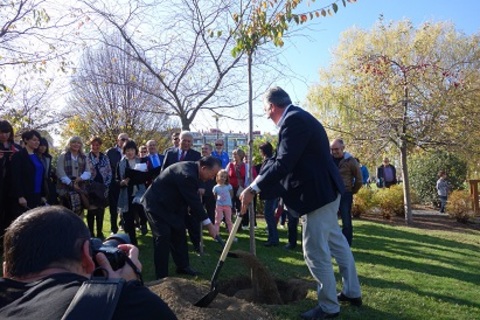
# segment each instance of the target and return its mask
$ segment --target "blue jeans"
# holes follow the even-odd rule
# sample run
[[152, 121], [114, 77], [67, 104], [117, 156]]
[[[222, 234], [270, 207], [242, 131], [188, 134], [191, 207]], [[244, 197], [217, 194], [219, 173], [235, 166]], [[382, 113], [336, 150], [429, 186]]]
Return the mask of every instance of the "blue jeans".
[[447, 196], [439, 196], [440, 202], [441, 202], [440, 205], [440, 212], [443, 213], [445, 212], [445, 209], [447, 201]]
[[268, 240], [266, 241], [272, 244], [277, 244], [279, 243], [279, 239], [276, 220], [275, 219], [275, 209], [277, 208], [278, 202], [278, 198], [274, 199], [264, 200], [264, 214], [265, 220], [267, 224], [268, 236]]
[[353, 200], [353, 196], [352, 192], [344, 192], [341, 197], [339, 209], [342, 222], [342, 232], [347, 240], [350, 247], [351, 247], [353, 239], [353, 230], [351, 212], [352, 204]]

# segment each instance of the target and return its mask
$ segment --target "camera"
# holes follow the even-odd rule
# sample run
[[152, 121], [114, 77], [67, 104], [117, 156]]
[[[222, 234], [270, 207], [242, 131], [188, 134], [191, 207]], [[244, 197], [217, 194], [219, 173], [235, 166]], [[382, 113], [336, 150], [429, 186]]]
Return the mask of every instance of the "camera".
[[107, 258], [111, 266], [114, 271], [122, 268], [125, 264], [127, 257], [125, 252], [117, 248], [118, 245], [123, 244], [130, 244], [131, 242], [129, 236], [126, 234], [114, 234], [107, 238], [102, 243], [102, 240], [98, 238], [90, 238], [90, 244], [92, 256], [96, 266], [99, 266], [95, 258], [96, 254], [100, 252], [104, 254]]

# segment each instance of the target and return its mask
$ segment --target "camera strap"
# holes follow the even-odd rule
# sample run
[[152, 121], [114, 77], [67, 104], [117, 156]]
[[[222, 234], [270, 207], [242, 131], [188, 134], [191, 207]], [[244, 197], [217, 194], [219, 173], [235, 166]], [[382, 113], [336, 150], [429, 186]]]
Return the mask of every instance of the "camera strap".
[[94, 310], [95, 314], [95, 319], [109, 320], [112, 318], [121, 294], [124, 285], [126, 281], [120, 278], [121, 279], [94, 279], [85, 281], [79, 289], [71, 302], [61, 320], [69, 320], [90, 319]]

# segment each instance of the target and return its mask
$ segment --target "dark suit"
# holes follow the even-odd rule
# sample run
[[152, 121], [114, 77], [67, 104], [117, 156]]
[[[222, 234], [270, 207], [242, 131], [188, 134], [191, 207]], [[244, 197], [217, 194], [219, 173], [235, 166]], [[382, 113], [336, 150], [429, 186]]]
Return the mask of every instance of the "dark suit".
[[186, 206], [190, 207], [191, 214], [196, 217], [196, 221], [203, 221], [208, 217], [198, 195], [198, 191], [200, 184], [197, 162], [188, 161], [174, 164], [163, 170], [148, 189], [142, 199], [143, 204], [149, 221], [151, 225], [154, 241], [154, 260], [157, 280], [168, 276], [168, 263], [170, 251], [177, 268], [183, 269], [189, 266], [189, 261], [187, 243], [185, 231], [185, 226]]
[[46, 190], [44, 180], [44, 172], [45, 170], [41, 161], [36, 154], [32, 155], [37, 158], [38, 162], [41, 166], [42, 173], [41, 182], [40, 181], [41, 187], [40, 193], [35, 193], [35, 182], [36, 168], [26, 149], [23, 149], [13, 154], [11, 162], [12, 176], [13, 177], [12, 182], [13, 197], [16, 207], [15, 213], [17, 217], [27, 209], [18, 205], [18, 199], [23, 196], [27, 201], [28, 208], [34, 208], [39, 206], [41, 197], [46, 196]]
[[378, 167], [377, 170], [377, 187], [381, 188], [385, 187], [388, 188], [393, 185], [397, 184], [396, 173], [396, 168], [392, 165], [388, 164], [387, 167], [391, 168], [393, 177], [393, 181], [387, 181], [385, 180], [384, 169], [384, 165]]
[[[179, 148], [172, 148], [165, 153], [165, 157], [162, 166], [162, 171], [169, 167], [171, 165], [175, 163], [179, 162]], [[191, 149], [189, 150], [188, 150], [183, 160], [184, 161], [197, 161], [201, 158], [201, 154], [198, 151]]]
[[[200, 232], [199, 221], [193, 216], [189, 214], [186, 214], [186, 227], [188, 231], [191, 241], [196, 251], [200, 251]], [[180, 161], [179, 159], [181, 151], [180, 148], [174, 148], [166, 152], [164, 160], [162, 166], [162, 171], [169, 167], [171, 165]], [[201, 154], [199, 152], [192, 149], [189, 149], [186, 153], [182, 161], [197, 161], [201, 158]], [[204, 187], [203, 181], [200, 185], [200, 189]], [[183, 209], [188, 213], [188, 206]], [[199, 197], [198, 193], [196, 197]]]
[[273, 194], [265, 195], [265, 198], [282, 197], [286, 205], [302, 215], [319, 208], [335, 200], [338, 194], [343, 193], [344, 187], [337, 167], [331, 157], [328, 138], [322, 125], [311, 115], [300, 108], [291, 106], [288, 110], [279, 133], [279, 140], [275, 160], [266, 164], [261, 172], [261, 178], [255, 181], [261, 190]]
[[[305, 216], [303, 220], [303, 244], [305, 261], [312, 275], [318, 282], [318, 305], [325, 313], [334, 314], [341, 310], [337, 300], [336, 283], [331, 258], [333, 254], [340, 267], [340, 272], [343, 279], [343, 288], [342, 293], [349, 297], [361, 297], [361, 292], [353, 256], [347, 242], [340, 229], [337, 216], [341, 194], [345, 191], [342, 179], [330, 153], [330, 146], [327, 135], [322, 125], [312, 115], [298, 107], [290, 105], [284, 112], [280, 121], [279, 141], [276, 154], [272, 161], [267, 161], [255, 182], [262, 193], [268, 193], [265, 198], [275, 196], [282, 197], [289, 210]], [[313, 309], [305, 314], [308, 319], [318, 313]]]
[[[111, 228], [111, 232], [116, 233], [118, 232], [118, 213], [117, 206], [120, 190], [119, 184], [117, 183], [115, 179], [112, 179], [109, 189], [109, 205]], [[122, 153], [118, 151], [117, 147], [113, 147], [107, 150], [106, 154], [109, 159], [112, 173], [117, 172], [117, 167], [122, 157]]]

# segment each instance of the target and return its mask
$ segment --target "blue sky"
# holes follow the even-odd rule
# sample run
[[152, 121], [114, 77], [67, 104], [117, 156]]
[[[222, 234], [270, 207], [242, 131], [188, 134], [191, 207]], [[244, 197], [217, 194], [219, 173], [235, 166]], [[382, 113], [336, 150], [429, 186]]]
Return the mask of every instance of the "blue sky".
[[[287, 49], [283, 55], [289, 65], [298, 75], [306, 78], [306, 82], [300, 81], [290, 83], [283, 80], [281, 86], [290, 93], [293, 101], [304, 102], [308, 86], [318, 81], [318, 70], [322, 67], [327, 67], [331, 59], [330, 51], [337, 43], [342, 32], [354, 26], [370, 30], [382, 14], [385, 21], [409, 19], [417, 26], [426, 21], [452, 21], [458, 30], [470, 34], [480, 31], [480, 1], [474, 0], [453, 1], [449, 0], [357, 0], [357, 3], [347, 3], [347, 7], [341, 6], [336, 15], [330, 16], [316, 20], [315, 30], [308, 31], [309, 39], [298, 37], [286, 42]], [[319, 3], [324, 5], [333, 2], [329, 0], [318, 0], [313, 3], [312, 8], [319, 8]]]
[[[290, 95], [293, 101], [302, 105], [309, 87], [318, 81], [318, 69], [329, 65], [331, 58], [330, 51], [336, 45], [342, 32], [354, 26], [370, 30], [382, 14], [385, 21], [408, 19], [416, 26], [427, 21], [452, 21], [458, 30], [469, 34], [480, 32], [480, 1], [474, 0], [453, 1], [449, 0], [357, 0], [357, 3], [348, 3], [345, 8], [341, 4], [337, 14], [313, 20], [309, 29], [301, 32], [309, 38], [297, 36], [291, 39], [285, 39], [285, 44], [282, 55], [288, 65], [301, 80], [296, 80], [295, 77], [280, 79], [277, 84], [283, 87]], [[219, 128], [224, 131], [232, 130], [246, 132], [248, 128], [248, 122], [230, 121], [220, 119]], [[260, 130], [264, 132], [275, 132], [276, 128], [269, 120], [256, 117], [254, 121], [254, 130]], [[194, 129], [201, 129], [201, 122], [208, 127], [215, 127], [214, 120], [200, 117], [193, 125]], [[319, 8], [332, 3], [333, 0], [315, 0], [310, 8]], [[262, 109], [261, 103], [257, 101], [254, 105], [254, 113], [260, 114]], [[305, 4], [310, 0], [302, 0]]]

